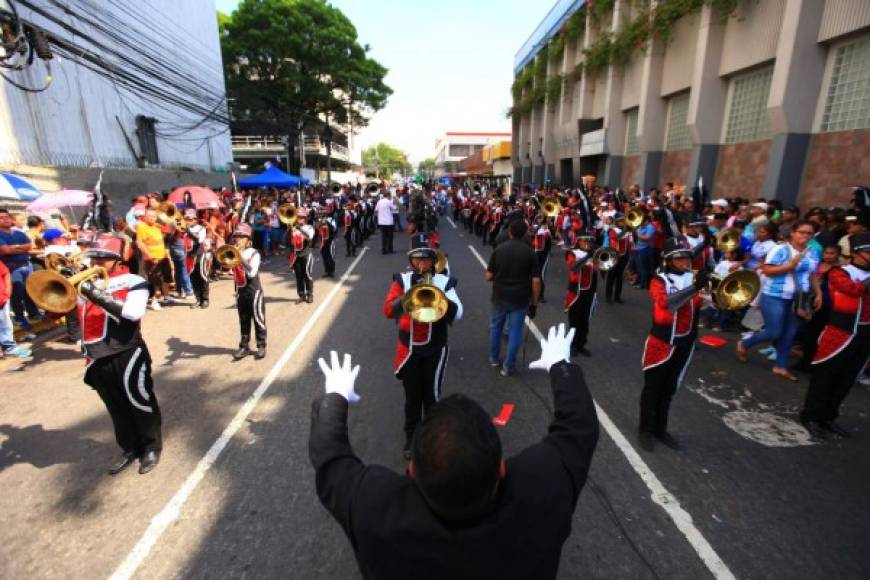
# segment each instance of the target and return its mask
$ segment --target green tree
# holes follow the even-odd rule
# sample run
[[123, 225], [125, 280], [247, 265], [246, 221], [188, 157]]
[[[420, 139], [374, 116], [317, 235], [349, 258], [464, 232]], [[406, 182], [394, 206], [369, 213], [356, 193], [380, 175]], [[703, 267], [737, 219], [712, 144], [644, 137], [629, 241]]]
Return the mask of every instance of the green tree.
[[417, 172], [428, 179], [432, 179], [434, 177], [434, 173], [437, 167], [437, 163], [436, 159], [432, 158], [426, 158], [419, 162]]
[[379, 178], [387, 178], [394, 173], [409, 174], [412, 170], [412, 166], [408, 159], [407, 155], [399, 149], [385, 143], [379, 143], [374, 146], [368, 148], [362, 151], [362, 162], [367, 175]]
[[360, 127], [367, 124], [371, 114], [383, 108], [392, 91], [383, 81], [388, 70], [366, 54], [370, 48], [359, 44], [355, 27], [343, 13], [323, 0], [243, 0], [231, 15], [217, 14], [228, 95], [233, 99], [233, 116], [272, 134], [288, 134], [302, 121], [316, 130], [322, 116], [333, 122]]

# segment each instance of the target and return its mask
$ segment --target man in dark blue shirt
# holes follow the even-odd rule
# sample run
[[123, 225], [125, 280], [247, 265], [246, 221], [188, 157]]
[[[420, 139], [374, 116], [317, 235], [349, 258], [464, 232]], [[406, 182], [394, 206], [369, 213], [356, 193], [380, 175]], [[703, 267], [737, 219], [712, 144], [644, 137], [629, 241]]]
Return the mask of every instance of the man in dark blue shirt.
[[10, 272], [12, 280], [12, 290], [11, 305], [16, 323], [23, 328], [28, 329], [32, 327], [25, 317], [25, 313], [32, 318], [40, 317], [38, 309], [27, 294], [25, 288], [27, 277], [32, 273], [32, 269], [29, 252], [31, 248], [31, 241], [24, 232], [12, 229], [14, 222], [13, 218], [8, 210], [0, 207], [0, 260], [6, 265]]

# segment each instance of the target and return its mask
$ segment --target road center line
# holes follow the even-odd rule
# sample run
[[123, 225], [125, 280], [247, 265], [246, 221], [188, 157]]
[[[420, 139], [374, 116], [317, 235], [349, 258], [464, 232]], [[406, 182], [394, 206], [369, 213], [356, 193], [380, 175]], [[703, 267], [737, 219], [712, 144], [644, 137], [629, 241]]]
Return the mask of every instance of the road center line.
[[361, 253], [351, 264], [323, 301], [312, 314], [256, 389], [248, 398], [231, 421], [213, 444], [175, 494], [161, 511], [153, 517], [149, 526], [125, 559], [112, 575], [110, 580], [125, 580], [131, 578], [149, 554], [161, 536], [171, 524], [178, 519], [182, 508], [204, 477], [261, 399], [271, 386], [291, 357], [300, 346], [323, 314], [355, 268], [365, 255], [369, 247], [364, 247]]
[[[595, 401], [595, 406], [600, 424], [651, 492], [650, 500], [662, 507], [693, 548], [715, 578], [723, 580], [734, 580], [734, 575], [699, 530], [695, 527], [692, 517], [680, 504], [676, 497], [669, 492], [601, 407]], [[534, 322], [526, 318], [525, 323], [538, 341], [544, 337]], [[467, 246], [483, 267], [487, 268], [487, 263], [472, 244]]]
[[453, 229], [457, 229], [457, 225], [455, 223], [449, 216], [445, 216], [445, 217], [450, 224], [453, 228]]

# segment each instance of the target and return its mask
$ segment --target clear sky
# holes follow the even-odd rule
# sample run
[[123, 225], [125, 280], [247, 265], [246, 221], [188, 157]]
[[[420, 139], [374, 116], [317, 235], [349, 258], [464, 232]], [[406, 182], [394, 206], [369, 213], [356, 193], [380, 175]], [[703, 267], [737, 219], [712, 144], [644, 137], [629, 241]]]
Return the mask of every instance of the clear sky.
[[[332, 0], [331, 4], [342, 10], [357, 28], [360, 42], [371, 46], [370, 55], [390, 70], [385, 81], [394, 91], [386, 107], [373, 117], [369, 126], [360, 131], [359, 140], [363, 147], [382, 141], [403, 149], [415, 164], [424, 158], [434, 156], [434, 140], [447, 131], [510, 131], [510, 123], [504, 116], [511, 104], [510, 87], [513, 77], [512, 68], [514, 55], [553, 5], [554, 0]], [[229, 13], [238, 4], [238, 0], [216, 0], [217, 10]]]

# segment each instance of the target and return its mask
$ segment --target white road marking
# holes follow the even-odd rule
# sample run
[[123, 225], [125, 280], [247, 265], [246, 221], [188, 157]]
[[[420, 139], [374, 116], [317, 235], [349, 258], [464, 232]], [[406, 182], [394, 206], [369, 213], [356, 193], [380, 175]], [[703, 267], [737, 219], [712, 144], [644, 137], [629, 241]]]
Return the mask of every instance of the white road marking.
[[338, 282], [308, 319], [279, 359], [242, 406], [234, 417], [164, 508], [154, 517], [143, 535], [112, 575], [111, 580], [130, 579], [150, 553], [156, 543], [169, 526], [179, 518], [181, 509], [239, 429], [278, 376], [284, 367], [326, 310], [349, 276], [365, 255], [369, 247], [364, 247], [361, 253], [351, 264]]
[[455, 223], [449, 216], [445, 216], [445, 217], [450, 224], [454, 229], [457, 229], [457, 225]]
[[[691, 516], [680, 504], [676, 497], [669, 492], [616, 426], [603, 409], [595, 401], [595, 406], [600, 424], [625, 457], [631, 466], [651, 492], [651, 500], [662, 507], [699, 556], [714, 577], [721, 580], [732, 580], [736, 578], [707, 540], [695, 526]], [[534, 322], [526, 318], [525, 323], [538, 341], [544, 337]], [[467, 246], [484, 268], [488, 265], [473, 245]]]

